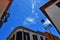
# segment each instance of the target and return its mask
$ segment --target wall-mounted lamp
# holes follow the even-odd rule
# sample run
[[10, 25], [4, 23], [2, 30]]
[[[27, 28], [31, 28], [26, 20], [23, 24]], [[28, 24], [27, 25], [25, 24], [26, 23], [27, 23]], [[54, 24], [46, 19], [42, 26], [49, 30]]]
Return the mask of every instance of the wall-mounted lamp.
[[4, 22], [5, 23], [6, 23], [8, 18], [9, 18], [10, 14], [8, 13], [4, 13], [1, 20], [0, 21], [0, 28]]

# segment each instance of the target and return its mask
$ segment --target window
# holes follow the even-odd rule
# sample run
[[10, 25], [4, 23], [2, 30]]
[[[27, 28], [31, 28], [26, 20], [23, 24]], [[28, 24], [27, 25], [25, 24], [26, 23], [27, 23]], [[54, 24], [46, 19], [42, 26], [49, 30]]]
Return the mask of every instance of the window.
[[30, 40], [30, 38], [29, 33], [24, 32], [24, 40]]
[[47, 40], [47, 38], [44, 39]]
[[15, 35], [13, 35], [13, 40], [15, 39]]
[[44, 37], [40, 36], [40, 39], [43, 40], [43, 38]]
[[16, 34], [16, 40], [22, 40], [22, 32], [20, 31], [19, 30]]
[[59, 1], [56, 5], [60, 8], [60, 3]]
[[33, 35], [33, 40], [38, 40], [38, 39], [36, 35]]

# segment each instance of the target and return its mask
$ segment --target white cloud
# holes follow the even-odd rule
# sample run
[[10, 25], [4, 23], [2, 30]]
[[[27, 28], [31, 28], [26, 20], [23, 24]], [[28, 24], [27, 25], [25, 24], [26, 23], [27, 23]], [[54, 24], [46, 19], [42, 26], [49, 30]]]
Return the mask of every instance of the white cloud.
[[32, 3], [36, 4], [36, 0], [32, 0]]
[[32, 9], [32, 13], [35, 13], [34, 9], [33, 11]]
[[32, 4], [32, 8], [33, 10], [35, 5], [33, 4]]
[[34, 18], [28, 17], [24, 20], [23, 25], [28, 26], [32, 24], [36, 24], [36, 22]]
[[23, 23], [26, 27], [26, 25], [29, 26], [30, 25], [29, 22], [25, 21]]
[[35, 13], [36, 18], [38, 18], [39, 17], [37, 13]]
[[35, 22], [35, 19], [30, 17], [28, 17], [27, 16], [26, 21], [33, 23]]

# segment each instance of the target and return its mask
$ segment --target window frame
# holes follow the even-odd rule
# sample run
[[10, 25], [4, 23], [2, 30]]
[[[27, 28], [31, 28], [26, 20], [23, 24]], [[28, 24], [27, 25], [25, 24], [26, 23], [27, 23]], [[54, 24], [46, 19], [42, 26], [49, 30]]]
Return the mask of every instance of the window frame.
[[[17, 40], [17, 39], [20, 40], [22, 40], [22, 31], [19, 31], [17, 32], [16, 32], [16, 39]], [[18, 33], [20, 32], [21, 33], [19, 37], [21, 37], [21, 39], [19, 39], [17, 37], [18, 36], [17, 33], [20, 34]]]
[[[24, 37], [23, 35], [24, 39], [24, 40], [30, 40], [30, 34], [28, 32], [24, 32]], [[26, 37], [25, 38], [25, 36], [26, 36]], [[27, 36], [27, 39], [26, 38]]]
[[38, 36], [36, 35], [31, 35], [33, 36], [33, 40], [38, 40]]
[[41, 40], [45, 40], [44, 39], [41, 35], [40, 38]]

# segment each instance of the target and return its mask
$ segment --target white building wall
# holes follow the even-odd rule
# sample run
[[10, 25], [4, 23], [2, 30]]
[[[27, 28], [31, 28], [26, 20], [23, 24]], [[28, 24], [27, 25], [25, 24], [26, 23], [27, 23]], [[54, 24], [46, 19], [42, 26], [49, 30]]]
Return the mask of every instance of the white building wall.
[[21, 31], [23, 31], [29, 33], [30, 37], [30, 40], [33, 40], [33, 36], [31, 35], [36, 35], [38, 39], [38, 40], [42, 40], [40, 38], [40, 36], [42, 36], [44, 40], [45, 40], [46, 36], [44, 36], [40, 34], [35, 33], [24, 29], [19, 29], [15, 31], [14, 34], [16, 34], [16, 32]]
[[58, 29], [60, 32], [60, 9], [57, 5], [56, 7], [56, 3], [60, 2], [60, 0], [57, 1], [50, 6], [45, 9], [45, 10], [51, 19]]

